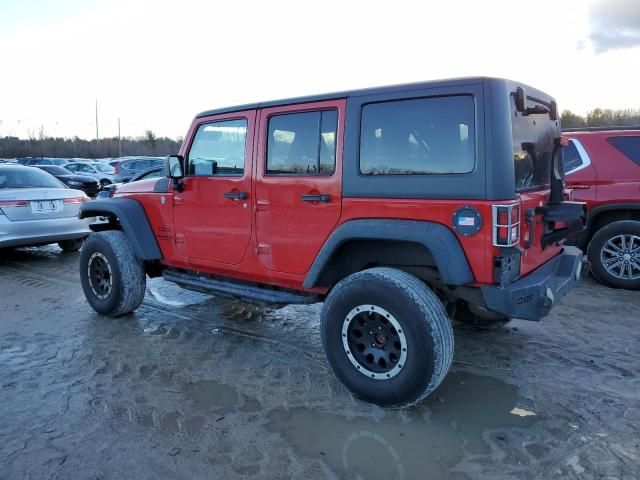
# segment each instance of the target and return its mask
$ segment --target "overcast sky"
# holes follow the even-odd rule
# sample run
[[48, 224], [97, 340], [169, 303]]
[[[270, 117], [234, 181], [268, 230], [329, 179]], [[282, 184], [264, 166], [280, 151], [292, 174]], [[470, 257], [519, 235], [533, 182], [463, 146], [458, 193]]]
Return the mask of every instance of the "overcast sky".
[[528, 83], [555, 96], [561, 108], [583, 114], [597, 106], [613, 108], [640, 108], [640, 0], [558, 0], [348, 1], [245, 1], [39, 0], [1, 0], [0, 5], [0, 136], [37, 134], [41, 126], [47, 135], [95, 137], [95, 99], [99, 107], [100, 137], [117, 135], [117, 118], [121, 117], [122, 135], [139, 136], [148, 128], [162, 136], [183, 136], [193, 116], [202, 110], [241, 103], [371, 86], [451, 77], [484, 75], [505, 77]]

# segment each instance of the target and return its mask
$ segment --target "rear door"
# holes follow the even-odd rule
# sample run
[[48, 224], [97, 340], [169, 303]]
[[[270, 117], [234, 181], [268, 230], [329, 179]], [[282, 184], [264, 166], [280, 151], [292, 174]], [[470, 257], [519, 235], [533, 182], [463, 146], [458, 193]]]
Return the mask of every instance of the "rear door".
[[253, 139], [256, 111], [251, 110], [201, 118], [193, 127], [189, 137], [191, 141], [184, 152], [186, 167], [186, 175], [183, 181], [184, 191], [174, 193], [174, 221], [176, 242], [182, 252], [194, 266], [214, 263], [235, 265], [241, 262], [251, 239], [252, 223], [250, 203], [251, 199], [251, 182]]
[[255, 196], [257, 252], [259, 261], [269, 270], [296, 274], [302, 274], [308, 271], [317, 253], [338, 222], [341, 214], [342, 144], [344, 125], [345, 99], [263, 109], [260, 114], [259, 149], [256, 171]]

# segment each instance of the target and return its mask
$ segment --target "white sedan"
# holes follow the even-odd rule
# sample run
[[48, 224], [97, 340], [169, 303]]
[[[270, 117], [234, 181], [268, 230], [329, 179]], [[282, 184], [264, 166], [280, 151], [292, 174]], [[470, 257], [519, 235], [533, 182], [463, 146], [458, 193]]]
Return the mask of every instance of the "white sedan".
[[20, 246], [33, 246], [57, 243], [65, 251], [77, 251], [82, 245], [83, 241], [91, 232], [89, 225], [93, 219], [78, 219], [79, 206], [89, 199], [84, 192], [68, 188], [53, 176], [36, 168], [5, 164], [0, 164], [0, 248]]

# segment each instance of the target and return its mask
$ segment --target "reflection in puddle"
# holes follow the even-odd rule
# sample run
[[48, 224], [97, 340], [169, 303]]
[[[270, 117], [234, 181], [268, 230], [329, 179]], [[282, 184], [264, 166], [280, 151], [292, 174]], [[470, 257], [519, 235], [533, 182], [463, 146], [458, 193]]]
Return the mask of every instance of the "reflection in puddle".
[[197, 304], [209, 300], [212, 296], [201, 293], [184, 289], [172, 283], [166, 281], [160, 276], [155, 278], [147, 278], [147, 287], [155, 299], [160, 303], [171, 306], [184, 306]]
[[404, 412], [387, 411], [379, 422], [365, 417], [347, 418], [336, 414], [320, 412], [304, 408], [272, 411], [269, 415], [268, 431], [280, 432], [299, 455], [325, 460], [336, 472], [359, 478], [373, 479], [452, 478], [466, 478], [463, 473], [449, 471], [462, 460], [463, 453], [481, 455], [490, 453], [490, 448], [483, 435], [486, 431], [516, 427], [527, 427], [536, 421], [535, 417], [522, 417], [511, 413], [518, 399], [516, 387], [490, 377], [458, 372], [449, 375], [441, 387], [421, 406]]

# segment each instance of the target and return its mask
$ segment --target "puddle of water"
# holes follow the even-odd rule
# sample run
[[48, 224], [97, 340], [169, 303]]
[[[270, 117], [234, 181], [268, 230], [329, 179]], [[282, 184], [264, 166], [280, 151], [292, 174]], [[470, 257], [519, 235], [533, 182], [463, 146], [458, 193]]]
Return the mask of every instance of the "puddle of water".
[[482, 436], [485, 431], [530, 426], [536, 418], [510, 414], [518, 399], [516, 387], [490, 377], [473, 375], [465, 372], [456, 372], [449, 375], [441, 387], [423, 405], [405, 412], [387, 411], [379, 422], [365, 417], [347, 418], [338, 414], [321, 412], [303, 408], [273, 411], [269, 415], [268, 431], [280, 433], [290, 444], [296, 453], [302, 456], [321, 459], [340, 475], [368, 479], [457, 478], [466, 478], [464, 474], [450, 470], [462, 460], [463, 454], [490, 454], [490, 448]]
[[206, 380], [187, 384], [184, 391], [186, 398], [193, 403], [196, 408], [204, 412], [209, 411], [214, 411], [220, 414], [225, 414], [236, 410], [239, 404], [239, 397], [237, 392], [233, 387], [218, 382], [214, 380]]

